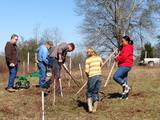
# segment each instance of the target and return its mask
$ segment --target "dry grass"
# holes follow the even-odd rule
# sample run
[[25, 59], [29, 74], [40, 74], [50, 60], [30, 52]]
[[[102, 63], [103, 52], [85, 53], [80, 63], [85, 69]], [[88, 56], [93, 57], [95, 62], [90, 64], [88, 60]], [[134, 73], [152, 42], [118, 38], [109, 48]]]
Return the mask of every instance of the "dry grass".
[[[107, 77], [108, 71], [104, 69], [102, 86], [101, 90], [105, 93], [104, 99], [99, 104], [97, 113], [93, 114], [89, 114], [86, 110], [85, 95], [85, 88], [81, 93], [78, 98], [74, 96], [78, 89], [72, 82], [70, 89], [68, 88], [66, 79], [63, 79], [63, 92], [64, 96], [63, 98], [59, 97], [56, 98], [56, 106], [52, 106], [52, 101], [53, 97], [49, 96], [45, 97], [45, 114], [46, 120], [159, 120], [160, 118], [160, 87], [159, 83], [160, 77], [160, 68], [134, 67], [131, 72], [129, 76], [130, 80], [130, 84], [132, 87], [132, 92], [128, 100], [122, 100], [116, 99], [117, 95], [121, 92], [121, 87], [116, 84], [113, 80], [110, 80], [106, 88], [103, 87], [105, 81]], [[0, 120], [40, 120], [41, 108], [41, 93], [39, 89], [33, 86], [28, 90], [22, 90], [15, 93], [9, 93], [4, 90], [5, 84], [7, 78], [7, 74], [1, 74], [0, 79], [2, 81], [0, 85], [0, 97], [1, 95], [0, 104], [1, 102], [0, 109]], [[81, 81], [81, 77], [79, 75], [77, 71], [75, 75], [77, 80]], [[34, 84], [38, 82], [36, 79], [29, 79]]]

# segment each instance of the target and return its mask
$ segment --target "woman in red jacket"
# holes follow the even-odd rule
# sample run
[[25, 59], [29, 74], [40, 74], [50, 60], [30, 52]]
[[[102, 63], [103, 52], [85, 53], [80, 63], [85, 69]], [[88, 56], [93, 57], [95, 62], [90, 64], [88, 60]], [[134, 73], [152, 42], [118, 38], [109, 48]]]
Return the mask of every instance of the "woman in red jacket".
[[133, 45], [133, 41], [131, 40], [130, 39], [128, 36], [124, 36], [122, 39], [122, 47], [118, 56], [117, 55], [115, 59], [118, 63], [118, 68], [113, 77], [113, 78], [116, 82], [122, 86], [123, 90], [121, 99], [128, 99], [128, 96], [131, 88], [128, 85], [128, 73], [131, 69], [133, 65], [133, 49], [134, 49]]

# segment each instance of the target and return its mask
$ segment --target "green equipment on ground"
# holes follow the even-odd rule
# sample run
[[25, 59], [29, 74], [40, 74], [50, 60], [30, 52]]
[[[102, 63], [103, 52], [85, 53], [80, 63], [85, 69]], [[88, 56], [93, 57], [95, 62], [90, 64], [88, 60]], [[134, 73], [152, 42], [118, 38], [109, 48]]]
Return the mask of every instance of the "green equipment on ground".
[[28, 78], [40, 77], [39, 76], [39, 71], [35, 71], [37, 72], [34, 72], [30, 74], [22, 75], [16, 76], [16, 80], [15, 87], [17, 89], [28, 89], [30, 86], [30, 81], [29, 83]]

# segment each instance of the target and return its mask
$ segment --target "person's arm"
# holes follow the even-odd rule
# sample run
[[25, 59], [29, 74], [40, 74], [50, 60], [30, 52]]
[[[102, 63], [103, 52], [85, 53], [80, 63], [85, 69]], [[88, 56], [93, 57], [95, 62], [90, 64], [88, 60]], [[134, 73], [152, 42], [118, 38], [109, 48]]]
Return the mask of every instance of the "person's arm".
[[87, 77], [89, 77], [89, 64], [88, 60], [86, 60], [85, 65], [85, 72]]
[[62, 58], [62, 54], [58, 54], [59, 61], [60, 63], [63, 62]]
[[14, 60], [12, 58], [12, 51], [11, 47], [9, 43], [7, 43], [5, 49], [5, 56], [8, 62], [9, 62], [9, 66], [14, 67], [15, 65]]
[[5, 47], [5, 57], [7, 58], [7, 62], [8, 60], [11, 64], [12, 57], [11, 59], [11, 48], [9, 44], [7, 43]]
[[67, 48], [67, 44], [66, 43], [62, 43], [62, 44], [58, 46], [58, 52], [57, 50], [58, 54], [59, 62], [63, 62], [63, 58], [64, 59], [62, 55], [63, 53]]
[[46, 64], [48, 64], [48, 51], [46, 47], [46, 49], [42, 47], [38, 48], [38, 60], [45, 63]]
[[122, 62], [126, 60], [131, 53], [131, 51], [132, 53], [131, 48], [127, 47], [125, 48], [123, 48], [119, 55], [114, 59], [118, 62]]
[[48, 56], [49, 52], [48, 54], [48, 49], [46, 48], [47, 49], [43, 49], [42, 56], [43, 63], [44, 61], [47, 65], [49, 63]]

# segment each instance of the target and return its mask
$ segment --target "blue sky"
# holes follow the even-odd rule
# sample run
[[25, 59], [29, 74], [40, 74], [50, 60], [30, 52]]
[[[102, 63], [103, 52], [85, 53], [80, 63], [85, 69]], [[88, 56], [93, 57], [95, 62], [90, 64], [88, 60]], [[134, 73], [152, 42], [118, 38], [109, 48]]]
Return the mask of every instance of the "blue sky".
[[15, 33], [20, 35], [27, 39], [31, 38], [34, 34], [33, 32], [33, 28], [38, 24], [39, 25], [41, 30], [48, 28], [57, 27], [60, 31], [62, 34], [62, 38], [67, 41], [72, 41], [77, 43], [82, 40], [78, 27], [82, 21], [82, 17], [78, 16], [77, 15], [74, 10], [75, 10], [75, 4], [74, 0], [1, 0], [0, 7], [0, 29], [1, 27], [0, 34], [0, 42], [1, 46], [0, 48], [0, 52], [3, 52], [5, 44], [9, 40], [12, 33]]

